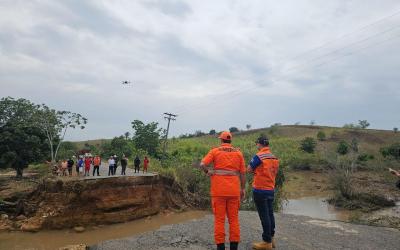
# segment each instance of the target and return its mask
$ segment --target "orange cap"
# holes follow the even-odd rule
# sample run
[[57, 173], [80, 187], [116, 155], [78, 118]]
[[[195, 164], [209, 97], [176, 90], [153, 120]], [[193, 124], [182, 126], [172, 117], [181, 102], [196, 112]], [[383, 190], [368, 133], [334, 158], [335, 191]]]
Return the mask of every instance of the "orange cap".
[[232, 140], [232, 136], [230, 132], [226, 131], [223, 131], [218, 138], [220, 139], [227, 140]]

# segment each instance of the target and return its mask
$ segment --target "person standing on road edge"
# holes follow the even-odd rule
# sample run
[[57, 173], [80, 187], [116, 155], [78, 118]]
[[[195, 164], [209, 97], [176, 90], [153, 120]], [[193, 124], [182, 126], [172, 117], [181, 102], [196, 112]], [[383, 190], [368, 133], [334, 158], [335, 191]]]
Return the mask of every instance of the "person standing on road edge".
[[117, 155], [114, 155], [113, 157], [115, 162], [113, 170], [113, 175], [115, 175], [117, 170], [118, 164], [118, 160], [119, 162]]
[[92, 162], [91, 158], [87, 156], [85, 159], [84, 163], [85, 165], [85, 171], [84, 176], [90, 176], [90, 169]]
[[135, 174], [137, 170], [138, 173], [140, 173], [140, 162], [141, 162], [138, 156], [136, 156], [134, 160], [134, 164]]
[[62, 176], [67, 176], [67, 174], [68, 164], [66, 160], [63, 160], [61, 164]]
[[144, 157], [143, 173], [147, 172], [145, 173], [147, 173], [148, 169], [149, 162], [150, 162], [147, 156]]
[[254, 173], [253, 186], [253, 199], [257, 209], [263, 230], [262, 236], [263, 242], [253, 243], [253, 249], [260, 250], [272, 250], [275, 246], [274, 236], [275, 232], [275, 220], [273, 212], [273, 207], [275, 184], [275, 180], [279, 167], [279, 160], [271, 152], [269, 146], [269, 139], [264, 135], [260, 135], [257, 140], [256, 143], [258, 150], [257, 154], [250, 161], [247, 172]]
[[84, 157], [80, 156], [77, 165], [76, 163], [76, 168], [77, 176], [80, 176], [80, 174], [82, 171], [82, 170], [84, 163], [83, 158]]
[[113, 157], [114, 156], [110, 156], [108, 162], [109, 167], [108, 176], [113, 175], [115, 161]]
[[93, 171], [92, 175], [95, 176], [95, 173], [97, 169], [97, 176], [100, 176], [99, 171], [99, 169], [101, 165], [101, 159], [99, 155], [96, 155], [93, 160], [93, 166], [94, 164]]
[[121, 169], [122, 167], [121, 171], [121, 175], [126, 175], [126, 168], [128, 164], [128, 160], [126, 156], [124, 154], [121, 159]]
[[[210, 150], [206, 156], [202, 160], [200, 166], [203, 170], [211, 179], [211, 196], [212, 208], [214, 216], [214, 239], [217, 246], [217, 250], [225, 249], [225, 217], [228, 216], [229, 228], [230, 249], [234, 250], [238, 249], [238, 245], [240, 241], [240, 234], [239, 215], [240, 201], [244, 199], [245, 191], [245, 174], [246, 170], [243, 156], [239, 148], [235, 148], [231, 145], [232, 137], [231, 132], [223, 131], [218, 138], [221, 140], [221, 145]], [[210, 170], [206, 167], [212, 163], [214, 168]]]
[[75, 162], [73, 161], [72, 157], [68, 159], [67, 164], [69, 176], [72, 176], [72, 169]]

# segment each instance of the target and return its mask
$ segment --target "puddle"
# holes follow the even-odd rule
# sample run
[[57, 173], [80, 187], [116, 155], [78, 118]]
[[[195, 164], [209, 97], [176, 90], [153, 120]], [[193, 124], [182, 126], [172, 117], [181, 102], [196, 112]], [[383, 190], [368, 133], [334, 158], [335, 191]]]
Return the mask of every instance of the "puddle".
[[326, 202], [326, 198], [316, 197], [303, 197], [305, 198], [293, 199], [289, 199], [284, 205], [282, 209], [282, 214], [289, 214], [309, 216], [310, 217], [319, 219], [332, 220], [349, 221], [350, 213], [349, 211], [345, 210], [338, 209]]
[[61, 230], [43, 231], [35, 233], [18, 232], [0, 233], [0, 249], [15, 250], [29, 249], [32, 250], [53, 250], [68, 245], [85, 243], [83, 244], [92, 245], [102, 241], [131, 236], [158, 229], [159, 228], [164, 225], [180, 223], [189, 220], [201, 218], [210, 213], [205, 211], [189, 211], [187, 212], [166, 214], [162, 214], [125, 223], [115, 224], [89, 229], [81, 233], [76, 233], [72, 230]]

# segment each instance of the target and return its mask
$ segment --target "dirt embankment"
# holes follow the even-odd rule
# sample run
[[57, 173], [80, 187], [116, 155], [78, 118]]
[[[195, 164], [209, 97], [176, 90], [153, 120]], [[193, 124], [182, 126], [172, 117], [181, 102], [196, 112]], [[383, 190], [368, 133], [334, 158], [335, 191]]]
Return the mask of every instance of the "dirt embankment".
[[184, 192], [180, 186], [170, 179], [156, 175], [157, 176], [129, 177], [110, 178], [86, 180], [72, 180], [48, 179], [41, 181], [33, 191], [8, 197], [2, 200], [3, 205], [0, 209], [0, 212], [6, 212], [0, 221], [0, 229], [31, 231], [37, 231], [43, 229], [57, 229], [100, 224], [107, 224], [128, 221], [156, 214], [165, 209], [181, 210], [193, 206], [199, 205], [200, 201], [193, 196]]

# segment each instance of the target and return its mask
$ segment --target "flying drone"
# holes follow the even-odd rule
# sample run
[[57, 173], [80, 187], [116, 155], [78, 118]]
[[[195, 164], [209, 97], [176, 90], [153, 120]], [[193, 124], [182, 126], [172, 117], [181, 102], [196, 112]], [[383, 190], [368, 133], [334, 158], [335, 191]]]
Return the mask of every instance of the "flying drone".
[[132, 82], [128, 81], [122, 81], [122, 84], [124, 85], [128, 85]]

